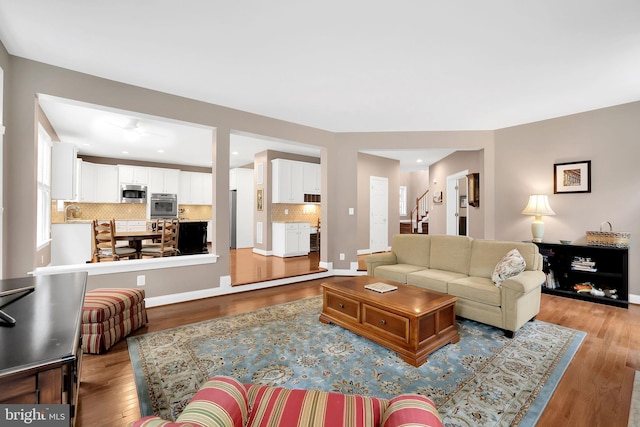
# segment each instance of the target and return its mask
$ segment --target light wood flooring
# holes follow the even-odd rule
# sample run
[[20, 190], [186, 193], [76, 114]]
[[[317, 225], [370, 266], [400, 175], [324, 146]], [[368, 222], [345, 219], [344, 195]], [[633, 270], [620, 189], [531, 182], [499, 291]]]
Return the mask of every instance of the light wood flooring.
[[[542, 294], [541, 311], [537, 319], [588, 332], [586, 337], [541, 416], [538, 426], [589, 426], [626, 427], [635, 371], [640, 369], [640, 306], [632, 305], [629, 310]], [[84, 355], [79, 396], [79, 412], [76, 426], [84, 427], [105, 426], [124, 426], [140, 417], [138, 403], [126, 340], [122, 340], [103, 355]], [[320, 283], [341, 278], [329, 278], [295, 283], [278, 287], [221, 296], [148, 309], [149, 325], [135, 332], [139, 334], [166, 329], [195, 322], [253, 310], [263, 307], [321, 294]]]
[[319, 252], [310, 252], [308, 256], [302, 256], [286, 258], [282, 258], [274, 256], [265, 256], [253, 253], [251, 248], [243, 248], [230, 251], [230, 266], [231, 284], [234, 286], [253, 283], [276, 279], [285, 278], [326, 271], [327, 270], [319, 267]]

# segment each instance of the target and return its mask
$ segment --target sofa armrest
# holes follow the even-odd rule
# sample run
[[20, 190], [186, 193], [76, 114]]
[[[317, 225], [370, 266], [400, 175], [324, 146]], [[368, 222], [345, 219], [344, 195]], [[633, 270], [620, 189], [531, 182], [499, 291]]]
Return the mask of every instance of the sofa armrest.
[[437, 409], [431, 400], [423, 396], [416, 394], [404, 394], [394, 398], [389, 401], [389, 405], [383, 414], [382, 427], [396, 427], [401, 426], [424, 427], [434, 427], [443, 426]]
[[243, 427], [248, 419], [248, 401], [246, 389], [243, 384], [231, 377], [217, 376], [211, 378], [203, 385], [186, 406], [175, 422], [166, 421], [156, 416], [148, 416], [131, 424], [132, 427], [172, 427], [189, 426], [226, 427], [230, 426]]
[[507, 290], [521, 294], [527, 294], [537, 289], [541, 290], [541, 284], [545, 282], [545, 274], [539, 270], [527, 270], [515, 276], [509, 278], [503, 282], [502, 281], [501, 287]]
[[382, 252], [384, 253], [379, 253], [367, 255], [364, 260], [367, 267], [367, 274], [374, 277], [374, 272], [376, 267], [383, 265], [388, 265], [397, 264], [397, 259], [396, 255], [392, 252]]

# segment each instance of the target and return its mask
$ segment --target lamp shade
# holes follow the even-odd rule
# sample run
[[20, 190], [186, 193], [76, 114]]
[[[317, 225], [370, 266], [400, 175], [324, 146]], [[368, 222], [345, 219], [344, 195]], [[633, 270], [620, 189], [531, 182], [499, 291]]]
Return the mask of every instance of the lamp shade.
[[537, 194], [530, 196], [528, 204], [522, 212], [522, 214], [526, 215], [543, 216], [555, 215], [555, 213], [550, 207], [547, 195]]

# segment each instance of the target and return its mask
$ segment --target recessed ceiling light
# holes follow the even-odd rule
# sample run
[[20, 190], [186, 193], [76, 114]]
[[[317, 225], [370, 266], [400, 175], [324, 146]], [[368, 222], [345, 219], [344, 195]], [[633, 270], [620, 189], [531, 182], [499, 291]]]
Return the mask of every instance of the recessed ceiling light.
[[121, 154], [129, 154], [128, 151], [122, 151]]
[[417, 159], [416, 162], [418, 163], [422, 163], [423, 160], [421, 159]]
[[238, 155], [240, 153], [236, 151], [235, 151], [231, 153], [234, 155]]
[[160, 149], [156, 151], [159, 153], [164, 153], [164, 150], [162, 149]]

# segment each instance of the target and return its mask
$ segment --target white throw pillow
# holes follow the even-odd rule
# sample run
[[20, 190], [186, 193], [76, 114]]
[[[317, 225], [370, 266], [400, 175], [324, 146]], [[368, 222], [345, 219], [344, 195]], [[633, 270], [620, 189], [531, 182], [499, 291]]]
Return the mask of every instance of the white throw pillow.
[[507, 253], [495, 267], [492, 275], [492, 279], [496, 286], [500, 287], [502, 282], [509, 278], [519, 274], [525, 270], [526, 262], [517, 249], [513, 249]]

